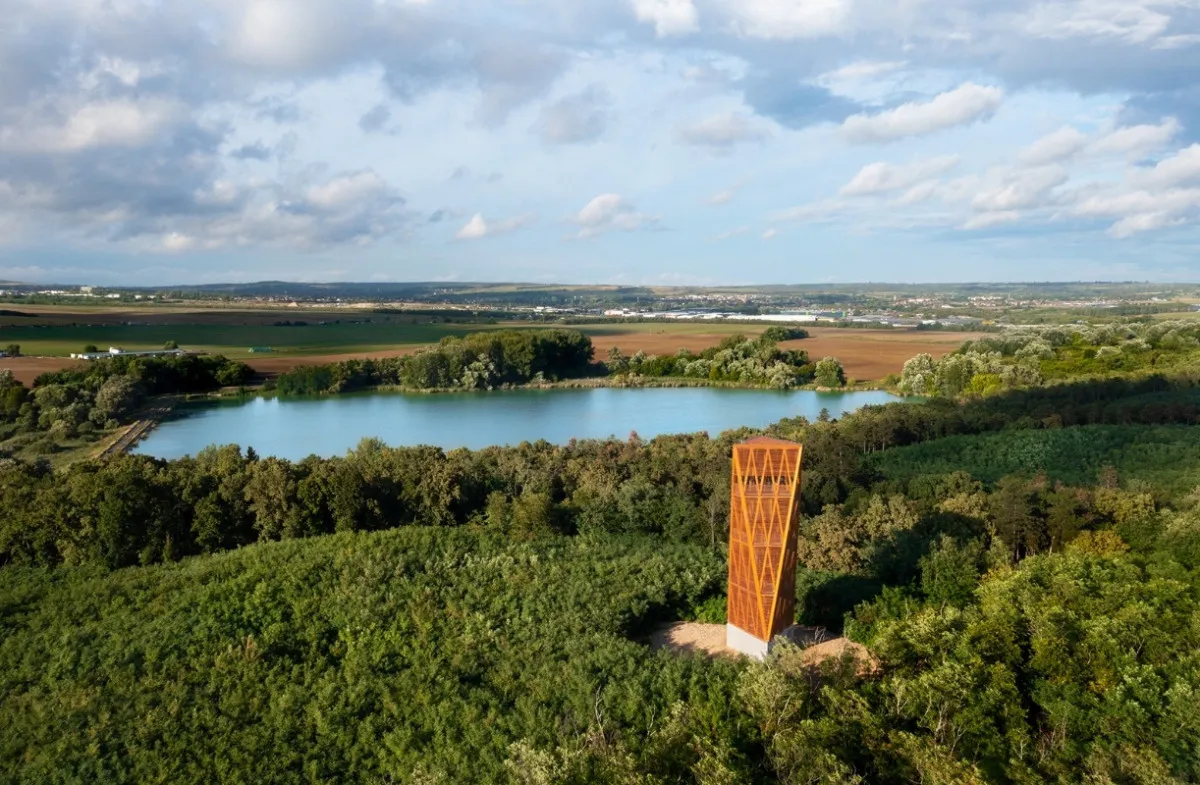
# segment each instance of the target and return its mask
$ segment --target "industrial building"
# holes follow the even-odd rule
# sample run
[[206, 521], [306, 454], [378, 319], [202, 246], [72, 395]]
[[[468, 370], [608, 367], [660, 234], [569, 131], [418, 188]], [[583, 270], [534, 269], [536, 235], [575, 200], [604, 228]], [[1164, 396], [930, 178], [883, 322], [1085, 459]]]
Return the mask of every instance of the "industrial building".
[[167, 356], [181, 356], [185, 354], [184, 350], [178, 349], [136, 351], [127, 351], [120, 347], [110, 347], [106, 352], [94, 352], [74, 353], [69, 356], [73, 359], [89, 361], [117, 357], [144, 357]]

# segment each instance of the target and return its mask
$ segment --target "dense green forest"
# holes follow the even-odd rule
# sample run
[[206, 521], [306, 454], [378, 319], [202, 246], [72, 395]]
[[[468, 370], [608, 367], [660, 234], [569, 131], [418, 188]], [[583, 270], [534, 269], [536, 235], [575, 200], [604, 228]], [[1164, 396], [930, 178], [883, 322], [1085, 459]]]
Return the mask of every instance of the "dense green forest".
[[[0, 570], [0, 719], [0, 778], [6, 781], [149, 782], [503, 782], [506, 761], [594, 733], [617, 733], [645, 747], [682, 706], [701, 724], [730, 736], [741, 719], [729, 710], [736, 682], [734, 665], [653, 656], [636, 638], [653, 618], [679, 615], [721, 583], [722, 560], [703, 549], [643, 541], [561, 538], [523, 545], [492, 536], [427, 527], [368, 535], [344, 535], [249, 549], [172, 566], [105, 573], [95, 570]], [[749, 772], [757, 765], [745, 757], [738, 765]]]
[[762, 665], [677, 656], [647, 649], [644, 635], [655, 620], [687, 617], [722, 585], [721, 554], [655, 537], [548, 536], [527, 544], [486, 532], [422, 527], [267, 544], [172, 565], [126, 569], [8, 567], [0, 571], [0, 719], [0, 776], [9, 781], [165, 782], [860, 783], [1064, 782], [1185, 783], [1200, 777], [1200, 619], [1199, 512], [1194, 506], [1153, 525], [1133, 526], [1132, 546], [1110, 528], [1078, 536], [1066, 548], [1017, 562], [974, 539], [942, 538], [922, 555], [915, 580], [859, 605], [848, 631], [873, 650], [879, 668], [864, 674], [850, 662], [830, 662], [815, 674], [796, 649], [784, 648]]
[[1177, 498], [1200, 485], [1200, 428], [1184, 426], [1148, 426], [1107, 425], [1031, 430], [1017, 430], [972, 436], [957, 436], [879, 453], [873, 466], [887, 478], [911, 480], [920, 476], [938, 476], [960, 471], [990, 483], [1012, 474], [1041, 475], [1049, 480], [1081, 485], [1095, 482], [1107, 466], [1126, 483], [1140, 483], [1159, 490], [1168, 498]]
[[999, 391], [1085, 377], [1099, 378], [1194, 370], [1200, 363], [1200, 321], [1124, 322], [1100, 325], [1064, 325], [1012, 328], [965, 343], [960, 349], [938, 360], [928, 354], [919, 354], [905, 363], [899, 382], [899, 390], [909, 394], [948, 397], [994, 394]]
[[[655, 652], [646, 643], [655, 624], [675, 618], [722, 622], [731, 445], [757, 430], [446, 451], [429, 447], [392, 448], [370, 439], [343, 457], [290, 462], [225, 445], [174, 462], [126, 454], [64, 467], [0, 457], [0, 781], [34, 782], [775, 783], [1187, 783], [1200, 779], [1200, 385], [1193, 375], [1144, 375], [1144, 369], [1124, 378], [1099, 378], [868, 407], [837, 420], [784, 419], [764, 432], [805, 443], [796, 617], [867, 645], [875, 667], [844, 660], [813, 666], [797, 648], [783, 646], [764, 664]], [[590, 364], [590, 345], [515, 343], [494, 336], [499, 380]], [[99, 364], [83, 375], [43, 378], [36, 389], [73, 386], [92, 407], [106, 385], [135, 374]], [[215, 376], [138, 373], [145, 394], [221, 383]], [[432, 350], [421, 367], [437, 370], [476, 351], [449, 343]], [[1161, 354], [1170, 368], [1191, 350], [1186, 347]], [[1069, 341], [1038, 365], [1063, 361]]]
[[90, 362], [81, 367], [40, 375], [31, 391], [14, 379], [10, 371], [0, 369], [0, 459], [9, 451], [30, 445], [40, 448], [37, 452], [54, 452], [64, 440], [91, 435], [102, 429], [111, 429], [128, 421], [144, 401], [157, 395], [206, 392], [247, 383], [253, 372], [246, 364], [220, 356], [186, 354], [178, 356], [146, 357], [114, 357]]

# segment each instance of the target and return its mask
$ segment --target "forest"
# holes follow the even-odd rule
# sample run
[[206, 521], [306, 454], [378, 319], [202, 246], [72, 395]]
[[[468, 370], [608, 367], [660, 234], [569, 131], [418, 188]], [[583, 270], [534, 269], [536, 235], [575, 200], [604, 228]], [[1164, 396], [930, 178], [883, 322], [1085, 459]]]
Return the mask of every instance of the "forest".
[[[126, 454], [52, 470], [45, 461], [0, 457], [0, 727], [0, 781], [682, 783], [1188, 783], [1200, 774], [1200, 377], [1176, 373], [1085, 379], [868, 407], [838, 419], [785, 419], [762, 432], [805, 443], [796, 618], [866, 645], [875, 663], [869, 670], [849, 659], [812, 666], [797, 647], [782, 647], [763, 664], [653, 650], [648, 634], [666, 620], [722, 622], [731, 445], [754, 430], [449, 451], [365, 441], [343, 457], [283, 461], [227, 444], [173, 462]], [[498, 350], [517, 373], [548, 373], [547, 352], [501, 342]], [[182, 378], [147, 376], [146, 389], [180, 389]], [[99, 391], [111, 379], [45, 380]]]
[[1142, 322], [1133, 321], [1122, 323], [1014, 327], [967, 342], [958, 350], [938, 360], [928, 354], [919, 354], [905, 363], [897, 388], [907, 394], [953, 398], [964, 395], [986, 395], [1005, 390], [1085, 377], [1098, 378], [1192, 371], [1200, 364], [1200, 321], [1176, 321]]
[[404, 357], [344, 361], [325, 365], [301, 367], [280, 375], [273, 382], [274, 389], [282, 395], [337, 393], [382, 386], [396, 386], [416, 390], [446, 389], [487, 390], [506, 385], [533, 383], [586, 376], [594, 373], [592, 344], [587, 336], [575, 330], [503, 330], [444, 337], [437, 345]]
[[603, 362], [593, 362], [594, 351], [589, 337], [576, 330], [504, 330], [445, 337], [436, 345], [405, 357], [343, 361], [337, 363], [297, 368], [279, 376], [269, 384], [281, 395], [338, 393], [384, 386], [416, 390], [488, 390], [504, 386], [542, 383], [596, 376], [607, 376], [627, 381], [638, 378], [669, 377], [786, 389], [816, 381], [832, 387], [843, 385], [846, 379], [840, 365], [829, 357], [814, 365], [803, 351], [778, 348], [778, 342], [808, 337], [805, 330], [773, 325], [755, 339], [736, 334], [697, 354], [684, 349], [674, 356], [647, 356], [641, 351], [627, 357], [614, 347]]
[[740, 335], [729, 336], [716, 345], [697, 353], [684, 349], [672, 356], [645, 355], [642, 351], [626, 357], [616, 346], [611, 349], [605, 365], [607, 372], [615, 378], [660, 377], [674, 377], [786, 389], [816, 381], [824, 386], [839, 386], [845, 382], [844, 373], [835, 359], [825, 358], [814, 366], [804, 351], [778, 348], [778, 342], [809, 337], [806, 330], [773, 325], [753, 339]]
[[113, 429], [129, 421], [143, 402], [155, 396], [209, 392], [228, 386], [239, 386], [248, 382], [254, 373], [246, 364], [220, 356], [186, 354], [177, 356], [147, 357], [116, 357], [90, 362], [79, 368], [41, 374], [30, 391], [13, 378], [11, 371], [0, 369], [0, 458], [20, 447], [32, 444], [42, 453], [54, 452], [66, 440], [78, 437], [92, 437], [100, 431]]

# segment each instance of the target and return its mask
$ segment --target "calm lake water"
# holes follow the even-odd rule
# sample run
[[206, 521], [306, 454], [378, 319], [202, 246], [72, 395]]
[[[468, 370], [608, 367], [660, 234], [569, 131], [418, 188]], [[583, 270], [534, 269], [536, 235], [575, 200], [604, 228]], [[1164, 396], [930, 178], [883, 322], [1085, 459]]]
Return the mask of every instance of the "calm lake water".
[[786, 417], [804, 416], [814, 420], [825, 407], [835, 418], [866, 405], [899, 400], [887, 393], [874, 391], [838, 393], [697, 388], [620, 389], [583, 389], [527, 390], [418, 395], [395, 393], [356, 394], [318, 398], [255, 399], [190, 406], [179, 411], [187, 415], [161, 424], [134, 452], [167, 458], [194, 454], [212, 443], [251, 446], [261, 455], [297, 459], [313, 454], [328, 456], [343, 454], [365, 437], [375, 437], [393, 446], [428, 444], [450, 449], [460, 447], [477, 448], [540, 440], [563, 444], [574, 438], [626, 438], [634, 431], [645, 439], [662, 434], [705, 431], [711, 434], [742, 426], [762, 427]]

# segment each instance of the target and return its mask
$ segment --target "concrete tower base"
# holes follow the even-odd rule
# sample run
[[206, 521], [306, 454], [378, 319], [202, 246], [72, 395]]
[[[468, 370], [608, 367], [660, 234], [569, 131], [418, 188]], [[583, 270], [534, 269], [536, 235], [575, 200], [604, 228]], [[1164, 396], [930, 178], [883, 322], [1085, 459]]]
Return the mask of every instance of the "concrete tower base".
[[758, 660], [765, 660], [769, 647], [768, 642], [763, 641], [734, 625], [726, 623], [726, 646], [730, 649]]

